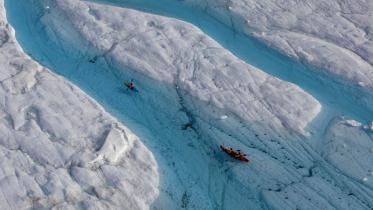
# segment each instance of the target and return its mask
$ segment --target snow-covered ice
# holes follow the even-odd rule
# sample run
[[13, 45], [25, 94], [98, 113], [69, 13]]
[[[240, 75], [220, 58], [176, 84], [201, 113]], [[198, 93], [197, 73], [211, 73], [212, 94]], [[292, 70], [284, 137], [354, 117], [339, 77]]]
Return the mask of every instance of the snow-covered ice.
[[228, 51], [219, 46], [215, 41], [205, 35], [197, 28], [184, 22], [158, 16], [150, 15], [131, 10], [105, 6], [72, 0], [56, 1], [73, 26], [102, 54], [109, 57], [114, 65], [135, 69], [153, 79], [177, 85], [181, 92], [189, 94], [202, 102], [226, 111], [241, 115], [243, 119], [250, 122], [255, 121], [260, 121], [273, 127], [284, 127], [301, 132], [305, 127], [319, 112], [321, 108], [320, 104], [308, 94], [295, 85], [279, 80], [245, 63], [238, 59]]
[[[93, 97], [129, 127], [134, 133], [113, 119], [94, 102], [72, 85], [29, 60], [42, 72], [55, 79], [39, 95], [40, 77], [21, 74], [19, 83], [15, 78], [1, 84], [5, 95], [27, 95], [35, 92], [33, 104], [48, 103], [49, 107], [29, 108], [26, 115], [19, 115], [25, 108], [4, 109], [0, 114], [5, 119], [11, 117], [12, 131], [22, 132], [36, 123], [42, 132], [48, 131], [48, 136], [39, 141], [46, 150], [33, 157], [38, 161], [65, 166], [64, 156], [79, 163], [66, 173], [56, 172], [63, 181], [50, 181], [42, 190], [56, 191], [54, 199], [71, 204], [71, 194], [58, 191], [72, 177], [73, 189], [84, 189], [103, 203], [89, 203], [90, 207], [107, 207], [127, 202], [122, 208], [147, 208], [149, 204], [154, 209], [341, 209], [369, 209], [373, 207], [372, 172], [372, 134], [365, 122], [353, 118], [355, 113], [371, 121], [368, 105], [361, 111], [358, 102], [360, 91], [350, 97], [341, 90], [340, 99], [324, 105], [300, 87], [280, 79], [241, 60], [202, 30], [186, 22], [167, 16], [166, 7], [180, 5], [175, 11], [197, 16], [201, 14], [190, 9], [180, 9], [187, 0], [168, 5], [165, 0], [154, 3], [139, 0], [136, 7], [162, 16], [86, 1], [68, 0], [21, 2], [7, 0], [8, 19], [16, 29], [18, 39], [26, 51], [35, 59], [72, 81]], [[343, 44], [330, 44], [328, 39], [313, 39], [308, 42], [309, 36], [298, 36], [281, 29], [294, 45], [290, 55], [324, 67], [332, 73], [361, 86], [370, 86], [369, 65]], [[259, 14], [247, 14], [243, 12], [262, 9], [269, 13], [279, 4], [266, 1], [221, 1], [196, 1], [194, 5], [203, 6], [207, 12], [236, 30], [254, 34], [268, 43], [275, 43], [269, 37], [276, 31], [268, 24], [264, 28], [246, 27], [270, 18]], [[219, 150], [219, 144], [227, 144], [248, 154], [250, 164], [241, 164], [233, 161]], [[320, 92], [318, 98], [334, 96], [323, 92], [330, 84], [332, 90], [338, 89], [330, 78], [323, 78], [322, 86], [311, 90]], [[285, 12], [289, 17], [274, 19], [282, 26], [292, 26], [291, 19], [298, 11]], [[123, 80], [135, 79], [139, 92], [133, 93], [123, 87]], [[96, 133], [91, 133], [85, 140], [71, 141], [76, 133], [80, 135], [88, 133], [88, 127], [94, 125]], [[36, 180], [56, 180], [55, 176], [40, 174]], [[125, 2], [107, 0], [102, 2], [127, 7]], [[157, 164], [141, 143], [137, 135], [154, 154]], [[35, 151], [34, 145], [24, 143], [24, 151]], [[114, 189], [88, 188], [95, 183]], [[320, 78], [320, 74], [309, 73], [309, 81]], [[84, 155], [69, 156], [77, 147]], [[79, 96], [79, 100], [69, 100], [71, 91]], [[20, 105], [28, 107], [32, 99], [28, 98]], [[64, 112], [73, 113], [74, 118], [68, 120]], [[153, 11], [148, 5], [162, 5]], [[358, 64], [360, 70], [347, 69]], [[327, 51], [338, 55], [325, 57]], [[327, 12], [315, 10], [316, 16]], [[209, 19], [205, 19], [204, 28], [210, 24]], [[250, 15], [240, 23], [242, 15]], [[330, 109], [345, 106], [336, 112]], [[56, 100], [62, 97], [68, 99], [63, 102]], [[59, 154], [44, 158], [55, 151]], [[85, 115], [96, 116], [95, 121]], [[298, 85], [305, 81], [300, 76]], [[80, 125], [83, 120], [92, 123]], [[333, 6], [325, 3], [321, 8]], [[73, 141], [72, 149], [66, 146]], [[310, 7], [317, 1], [309, 1]], [[50, 96], [47, 90], [57, 94]], [[343, 118], [339, 114], [352, 115]], [[0, 59], [11, 60], [3, 55]], [[107, 179], [102, 184], [102, 175]], [[57, 148], [53, 144], [64, 144]], [[124, 163], [133, 164], [125, 168]]]
[[[0, 169], [0, 209], [7, 209], [53, 208], [62, 209], [90, 208], [111, 209], [117, 208], [138, 209], [146, 209], [154, 201], [158, 194], [158, 168], [152, 154], [132, 132], [111, 116], [99, 105], [75, 86], [41, 66], [24, 54], [15, 39], [13, 30], [7, 22], [4, 11], [4, 2], [0, 0], [0, 64], [1, 68], [0, 81], [0, 154], [1, 158]], [[139, 153], [143, 156], [133, 155]]]
[[209, 0], [205, 1], [197, 0], [185, 0], [185, 2], [196, 5], [224, 23], [233, 27], [238, 31], [253, 35], [262, 40], [267, 44], [290, 56], [324, 68], [329, 73], [352, 84], [359, 84], [373, 89], [373, 35], [372, 31], [373, 27], [373, 2], [369, 0], [348, 0], [344, 1], [336, 0], [313, 0], [307, 1], [289, 0], [285, 1], [281, 0], [268, 1], [248, 0], [233, 1], [231, 0]]

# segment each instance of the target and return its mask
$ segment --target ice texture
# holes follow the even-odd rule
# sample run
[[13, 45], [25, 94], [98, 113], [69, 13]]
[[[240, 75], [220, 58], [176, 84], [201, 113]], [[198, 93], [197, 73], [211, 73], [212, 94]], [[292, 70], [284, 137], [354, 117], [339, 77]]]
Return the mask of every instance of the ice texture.
[[117, 66], [133, 69], [158, 81], [163, 81], [170, 84], [176, 84], [180, 90], [189, 94], [196, 99], [205, 103], [223, 110], [227, 113], [234, 113], [249, 122], [262, 121], [270, 127], [290, 129], [302, 133], [307, 124], [319, 113], [321, 106], [314, 98], [295, 85], [278, 79], [259, 70], [254, 67], [243, 62], [206, 35], [193, 25], [177, 20], [148, 14], [132, 10], [106, 6], [72, 0], [57, 1], [59, 6], [76, 29], [88, 41], [105, 56], [110, 57], [110, 61]]
[[[372, 172], [371, 165], [373, 148], [371, 126], [351, 118], [328, 116], [336, 113], [326, 110], [321, 111], [321, 104], [309, 94], [297, 86], [274, 77], [242, 61], [195, 26], [183, 21], [134, 10], [75, 0], [49, 1], [37, 16], [37, 25], [47, 31], [46, 41], [56, 48], [62, 48], [80, 67], [89, 62], [88, 69], [73, 67], [71, 74], [88, 73], [75, 77], [66, 76], [86, 89], [84, 77], [93, 80], [89, 85], [96, 85], [114, 95], [116, 99], [93, 93], [94, 88], [86, 90], [110, 108], [119, 107], [117, 115], [121, 120], [132, 117], [129, 126], [135, 121], [147, 128], [137, 129], [138, 135], [149, 135], [148, 143], [161, 164], [159, 171], [162, 182], [159, 187], [160, 195], [155, 201], [157, 178], [154, 171], [155, 164], [147, 150], [136, 150], [143, 146], [131, 132], [114, 120], [96, 128], [100, 131], [100, 141], [91, 140], [80, 148], [85, 155], [76, 154], [68, 160], [80, 160], [67, 175], [57, 170], [62, 182], [41, 173], [37, 180], [54, 180], [42, 188], [40, 193], [57, 191], [53, 198], [62, 202], [79, 196], [73, 193], [66, 197], [57, 190], [68, 183], [70, 173], [77, 185], [70, 187], [74, 189], [101, 183], [102, 188], [88, 188], [87, 192], [97, 196], [98, 201], [82, 207], [101, 208], [110, 208], [120, 204], [123, 209], [147, 208], [151, 201], [153, 209], [371, 209], [373, 205]], [[347, 48], [329, 44], [326, 40], [312, 39], [316, 47], [310, 52], [309, 45], [298, 47], [305, 41], [284, 31], [296, 49], [289, 48], [293, 57], [302, 58], [324, 67], [334, 75], [363, 86], [370, 81], [366, 63], [354, 54], [344, 63], [338, 63], [337, 58], [345, 59], [345, 55], [325, 56], [325, 49], [316, 44], [327, 44], [327, 50], [349, 52]], [[261, 27], [254, 20], [265, 21], [272, 17], [264, 17], [259, 14], [246, 14], [250, 6], [267, 10], [283, 3], [291, 7], [290, 1], [252, 1], [250, 5], [243, 1], [194, 1], [198, 6], [236, 30], [252, 33], [270, 44], [272, 39], [264, 39], [273, 27], [264, 25], [262, 30], [245, 24]], [[35, 161], [64, 166], [68, 153], [53, 144], [71, 142], [69, 130], [76, 129], [89, 130], [85, 126], [97, 125], [92, 123], [77, 128], [64, 126], [70, 121], [57, 112], [45, 127], [56, 137], [53, 142], [48, 142], [49, 136], [39, 141], [45, 150], [35, 155]], [[14, 95], [35, 91], [32, 84], [41, 84], [35, 78], [24, 73], [20, 78], [34, 82], [23, 87], [24, 82], [9, 81], [3, 85], [8, 94]], [[219, 144], [227, 144], [248, 154], [250, 164], [241, 164], [220, 151]], [[12, 113], [11, 124], [19, 130], [25, 129], [23, 118], [17, 114], [20, 109], [0, 111], [4, 119], [9, 119], [8, 113]], [[302, 10], [289, 12], [281, 22], [281, 15], [275, 19], [285, 26], [292, 26], [293, 16], [306, 13]], [[122, 79], [135, 78], [138, 93], [123, 90]], [[27, 119], [38, 122], [39, 116], [37, 109], [30, 109]], [[29, 179], [20, 184], [12, 183], [10, 188], [17, 186], [22, 189], [32, 185]], [[63, 106], [64, 111], [70, 106], [77, 106], [85, 101], [81, 98]], [[30, 153], [36, 150], [37, 146], [25, 143], [22, 148]], [[339, 69], [359, 64], [359, 70], [349, 71]], [[21, 205], [23, 201], [10, 196], [12, 205]], [[241, 19], [239, 15], [231, 15], [238, 11], [253, 18]], [[92, 79], [98, 70], [104, 83]], [[120, 168], [126, 161], [133, 162], [133, 167]], [[326, 2], [321, 7], [330, 9], [334, 5]], [[3, 130], [13, 136], [13, 130], [7, 128]], [[50, 100], [34, 99], [38, 104]], [[101, 110], [101, 120], [108, 114]], [[311, 5], [323, 1], [306, 1]], [[337, 59], [328, 67], [329, 59]], [[74, 143], [79, 145], [87, 141], [80, 140]], [[84, 105], [83, 113], [91, 110]], [[313, 133], [308, 136], [304, 135], [310, 129]], [[8, 182], [1, 189], [9, 189]], [[64, 155], [51, 155], [56, 151]], [[56, 109], [44, 109], [54, 113]], [[71, 92], [75, 86], [68, 85]], [[99, 181], [106, 176], [105, 183]], [[57, 59], [55, 67], [60, 67]], [[51, 207], [47, 201], [44, 206]], [[96, 134], [90, 134], [94, 140]], [[105, 188], [116, 188], [110, 191]]]
[[14, 31], [7, 21], [5, 15], [4, 2], [0, 0], [0, 7], [0, 156], [0, 209], [28, 209], [35, 208], [78, 209], [76, 208], [95, 209], [147, 209], [158, 195], [158, 179], [157, 164], [152, 154], [143, 144], [136, 135], [110, 115], [99, 105], [74, 85], [41, 66], [24, 53], [15, 39]]
[[238, 1], [226, 0], [185, 0], [183, 1], [198, 6], [219, 20], [241, 32], [252, 35], [262, 40], [268, 45], [279, 50], [284, 54], [320, 67], [330, 74], [349, 83], [362, 86], [369, 88], [373, 88], [373, 35], [372, 31], [373, 27], [373, 2], [369, 0], [348, 0], [344, 1], [336, 0], [311, 0], [307, 1], [289, 0], [260, 1], [256, 0], [242, 0]]

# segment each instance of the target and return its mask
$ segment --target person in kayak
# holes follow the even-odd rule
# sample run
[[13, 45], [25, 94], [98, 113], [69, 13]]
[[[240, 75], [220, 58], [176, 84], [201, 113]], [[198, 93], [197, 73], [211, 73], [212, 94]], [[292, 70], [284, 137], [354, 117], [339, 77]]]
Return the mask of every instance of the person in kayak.
[[132, 91], [135, 87], [133, 80], [133, 78], [129, 84], [129, 87]]
[[247, 156], [246, 155], [241, 153], [241, 150], [236, 150], [236, 151], [231, 148], [230, 148], [228, 152], [228, 153], [232, 155], [236, 158], [239, 158], [243, 156]]
[[232, 155], [236, 158], [238, 158], [242, 156], [241, 152], [239, 151], [241, 150], [238, 150], [236, 151], [231, 148], [229, 148], [228, 153], [228, 154]]
[[237, 150], [234, 155], [236, 159], [237, 158], [240, 158], [242, 155], [240, 150]]
[[129, 83], [125, 83], [127, 87], [131, 90], [135, 90], [135, 86], [132, 78], [131, 81]]

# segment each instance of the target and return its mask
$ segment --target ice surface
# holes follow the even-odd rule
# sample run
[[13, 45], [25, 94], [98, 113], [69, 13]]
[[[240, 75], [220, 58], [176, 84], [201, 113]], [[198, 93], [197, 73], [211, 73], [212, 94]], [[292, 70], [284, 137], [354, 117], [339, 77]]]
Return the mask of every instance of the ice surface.
[[[75, 86], [41, 66], [24, 54], [15, 39], [14, 32], [5, 19], [4, 2], [0, 0], [0, 64], [1, 68], [0, 81], [0, 154], [1, 158], [0, 169], [0, 209], [7, 209], [53, 208], [60, 209], [94, 208], [109, 209], [117, 208], [138, 209], [147, 209], [158, 195], [158, 176], [157, 165], [151, 153], [132, 132], [111, 116], [89, 97]], [[139, 153], [143, 156], [133, 156], [132, 153]], [[103, 160], [97, 162], [98, 157]]]
[[[226, 84], [234, 84], [243, 80], [247, 77], [234, 71], [237, 62], [242, 70], [244, 65], [235, 60], [234, 56], [224, 54], [223, 59], [218, 49], [212, 52], [203, 52], [210, 48], [218, 48], [214, 42], [210, 42], [208, 38], [193, 37], [199, 30], [184, 23], [176, 22], [174, 27], [174, 21], [129, 10], [121, 10], [114, 8], [104, 7], [96, 8], [96, 5], [89, 5], [89, 9], [80, 8], [76, 10], [77, 5], [72, 2], [73, 7], [66, 7], [70, 1], [59, 1], [59, 4], [70, 17], [76, 18], [72, 23], [90, 43], [109, 57], [112, 64], [140, 71], [156, 80], [169, 81], [176, 83], [177, 87], [194, 97], [187, 104], [190, 110], [203, 110], [199, 105], [193, 104], [196, 98], [200, 100], [202, 105], [207, 101], [210, 107], [217, 107], [220, 112], [239, 115], [249, 124], [262, 120], [263, 124], [278, 126], [276, 120], [255, 109], [254, 102], [250, 100], [245, 108], [229, 109], [237, 104], [245, 103], [242, 99], [253, 98], [242, 94], [242, 85], [238, 84], [239, 88], [234, 90], [234, 95], [226, 90]], [[288, 168], [283, 168], [265, 157], [258, 154], [257, 162], [265, 162], [270, 167], [252, 166], [260, 167], [258, 175], [264, 176], [285, 177], [280, 181], [286, 185], [276, 189], [268, 188], [262, 192], [262, 202], [270, 207], [278, 209], [294, 209], [298, 208], [311, 209], [317, 208], [326, 209], [333, 209], [366, 208], [366, 201], [371, 205], [371, 191], [368, 185], [369, 179], [365, 176], [360, 174], [351, 177], [349, 167], [353, 168], [360, 163], [350, 162], [343, 167], [339, 164], [341, 159], [325, 159], [330, 165], [323, 163], [316, 163], [306, 172], [302, 181], [295, 181], [292, 172], [287, 173]], [[274, 91], [281, 91], [281, 85], [277, 82], [276, 90], [270, 89], [268, 93], [266, 88], [261, 88], [257, 91], [264, 95], [264, 100], [271, 105], [271, 113], [284, 113], [275, 106], [288, 111], [288, 104], [279, 102], [285, 97], [270, 93]], [[246, 181], [244, 169], [238, 167], [232, 175], [232, 182], [239, 182], [238, 186], [246, 186], [251, 189], [248, 185], [267, 185], [254, 176], [249, 176], [250, 181]], [[220, 69], [226, 65], [219, 62], [229, 60], [229, 75], [210, 73], [209, 69]], [[282, 117], [277, 117], [287, 129], [299, 130]], [[224, 196], [224, 201], [232, 205], [235, 198], [229, 194]], [[261, 81], [259, 73], [249, 75], [255, 81]], [[358, 201], [353, 197], [355, 193], [363, 195], [363, 201]], [[314, 61], [324, 63], [325, 56], [321, 56]], [[76, 12], [89, 10], [94, 14], [94, 20], [89, 16], [89, 12]], [[350, 125], [359, 126], [356, 121], [345, 121]], [[343, 133], [347, 139], [354, 139], [354, 135]], [[343, 174], [338, 175], [333, 166], [337, 167]], [[198, 44], [188, 43], [191, 39], [198, 40]], [[249, 113], [253, 109], [255, 113], [246, 117], [244, 113]], [[198, 56], [202, 56], [208, 62], [201, 62]], [[203, 91], [212, 89], [213, 94], [207, 94]], [[359, 62], [358, 58], [352, 56], [353, 62]], [[99, 40], [103, 37], [107, 40], [104, 44]], [[193, 68], [192, 74], [188, 72], [187, 68]], [[354, 193], [346, 193], [346, 189], [353, 191]], [[236, 198], [238, 203], [243, 202], [240, 198]], [[341, 68], [346, 65], [337, 63]], [[329, 128], [327, 132], [332, 132], [333, 128]], [[88, 24], [92, 19], [95, 24]], [[294, 98], [288, 101], [295, 103]], [[265, 80], [271, 84], [273, 80]], [[359, 150], [354, 144], [352, 148]], [[351, 60], [348, 64], [355, 65]], [[117, 43], [116, 40], [126, 40]], [[250, 86], [250, 88], [255, 90], [255, 86]], [[179, 32], [173, 28], [180, 30], [185, 33]], [[365, 78], [369, 81], [364, 74], [361, 78]], [[297, 96], [292, 92], [291, 97]], [[190, 65], [187, 60], [193, 61]], [[348, 73], [355, 74], [354, 70]], [[216, 68], [211, 68], [211, 63]], [[215, 78], [211, 83], [210, 78]], [[284, 118], [291, 117], [287, 114]], [[204, 72], [198, 72], [201, 68]], [[260, 120], [255, 116], [261, 116]], [[299, 146], [293, 146], [298, 150]], [[269, 178], [263, 178], [268, 182]], [[343, 196], [344, 202], [340, 201]], [[361, 168], [366, 169], [368, 165]], [[188, 46], [193, 46], [191, 50]], [[302, 155], [295, 151], [297, 155]], [[225, 190], [229, 189], [229, 185]], [[236, 187], [235, 191], [239, 191]]]
[[368, 0], [360, 0], [356, 1], [352, 0], [343, 1], [335, 0], [313, 0], [307, 1], [289, 0], [285, 1], [281, 0], [269, 1], [245, 0], [235, 1], [227, 0], [211, 0], [206, 1], [196, 0], [185, 0], [184, 2], [199, 6], [216, 18], [242, 32], [253, 35], [262, 40], [269, 45], [292, 57], [300, 59], [323, 68], [329, 73], [350, 83], [365, 86], [369, 88], [373, 88], [373, 40], [373, 35], [372, 31], [373, 25], [372, 19], [373, 11], [373, 2]]
[[187, 23], [166, 18], [133, 11], [90, 4], [73, 0], [66, 1], [56, 1], [70, 19], [71, 24], [100, 52], [111, 58], [111, 62], [120, 67], [125, 67], [136, 70], [156, 80], [178, 85], [181, 92], [185, 92], [205, 103], [223, 110], [227, 113], [239, 114], [247, 122], [260, 121], [273, 127], [284, 127], [301, 132], [310, 121], [319, 113], [321, 106], [316, 100], [295, 85], [279, 80], [243, 62], [217, 44], [215, 41], [205, 35], [197, 28]]
[[[134, 131], [149, 147], [157, 159], [161, 181], [159, 188], [160, 194], [151, 207], [155, 209], [315, 209], [368, 209], [373, 206], [370, 163], [372, 154], [371, 135], [368, 126], [353, 119], [336, 118], [330, 121], [334, 113], [324, 109], [315, 119], [320, 110], [319, 102], [295, 85], [275, 78], [245, 63], [194, 26], [182, 21], [131, 10], [74, 0], [20, 2], [8, 0], [9, 19], [17, 30], [17, 36], [25, 50], [38, 60], [72, 81], [96, 99]], [[101, 179], [101, 174], [107, 178], [105, 186], [116, 186], [119, 191], [133, 192], [138, 195], [155, 194], [147, 186], [139, 188], [136, 170], [148, 171], [154, 168], [138, 163], [135, 169], [128, 167], [125, 173], [116, 168], [118, 157], [123, 155], [131, 160], [146, 162], [149, 154], [146, 150], [133, 150], [141, 145], [139, 141], [131, 142], [132, 136], [121, 127], [110, 123], [110, 129], [102, 133], [100, 142], [96, 144], [93, 157], [70, 170], [79, 186], [89, 186]], [[248, 154], [250, 164], [241, 164], [232, 160], [219, 150], [219, 144], [227, 144]], [[105, 200], [117, 201], [132, 200], [133, 196], [113, 194], [100, 188], [90, 192]], [[62, 157], [46, 158], [54, 146], [43, 140], [48, 151], [38, 154], [37, 160], [60, 164]], [[346, 95], [347, 114], [353, 113], [359, 95]], [[123, 87], [123, 81], [134, 77], [139, 92], [133, 93]], [[52, 191], [66, 182], [54, 182], [45, 186], [44, 190]], [[20, 83], [12, 82], [6, 85], [7, 90], [17, 93]], [[11, 119], [16, 127], [23, 128], [22, 117]], [[55, 115], [47, 127], [53, 130], [59, 122]], [[311, 127], [312, 135], [309, 139], [303, 135], [307, 125]], [[86, 168], [101, 168], [100, 177]], [[152, 173], [143, 174], [144, 179], [154, 180]], [[322, 91], [328, 87], [330, 80], [316, 90]], [[33, 145], [25, 144], [24, 148], [30, 151], [34, 149]], [[97, 203], [91, 203], [90, 207], [107, 207]], [[60, 199], [65, 194], [57, 192], [54, 197]], [[134, 204], [128, 204], [122, 208], [134, 209]], [[27, 180], [20, 188], [31, 185]], [[59, 176], [69, 178], [62, 172], [58, 171]], [[56, 132], [61, 139], [65, 132]], [[228, 10], [233, 11], [235, 6], [227, 6]], [[224, 18], [226, 9], [218, 17]], [[0, 116], [7, 116], [7, 112], [0, 112]], [[318, 76], [310, 74], [311, 80]], [[45, 179], [42, 174], [37, 180]], [[24, 75], [23, 80], [31, 78]], [[334, 107], [340, 106], [339, 100]], [[79, 188], [74, 184], [71, 189]]]
[[116, 164], [121, 158], [128, 148], [128, 138], [123, 137], [123, 132], [117, 129], [112, 129], [105, 138], [104, 143], [101, 147], [98, 152], [98, 157], [92, 162], [95, 163], [99, 161], [103, 161], [107, 160], [111, 163]]

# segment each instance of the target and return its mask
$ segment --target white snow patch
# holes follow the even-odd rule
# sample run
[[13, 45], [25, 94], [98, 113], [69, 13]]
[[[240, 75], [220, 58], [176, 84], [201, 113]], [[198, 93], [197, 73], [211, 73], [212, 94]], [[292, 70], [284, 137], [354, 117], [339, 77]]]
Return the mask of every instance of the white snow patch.
[[112, 164], [116, 164], [120, 159], [129, 147], [129, 141], [127, 136], [124, 136], [124, 133], [118, 129], [116, 128], [112, 128], [114, 129], [111, 129], [106, 138], [104, 143], [98, 152], [98, 157], [92, 162], [94, 163], [99, 161], [106, 160], [110, 162]]
[[347, 125], [354, 127], [361, 127], [362, 125], [363, 124], [355, 120], [346, 120], [343, 122]]
[[227, 115], [223, 115], [219, 117], [221, 118], [219, 119], [224, 120], [228, 118], [228, 116]]
[[370, 131], [373, 131], [373, 122], [369, 123], [371, 124], [365, 125], [364, 124], [363, 128]]

